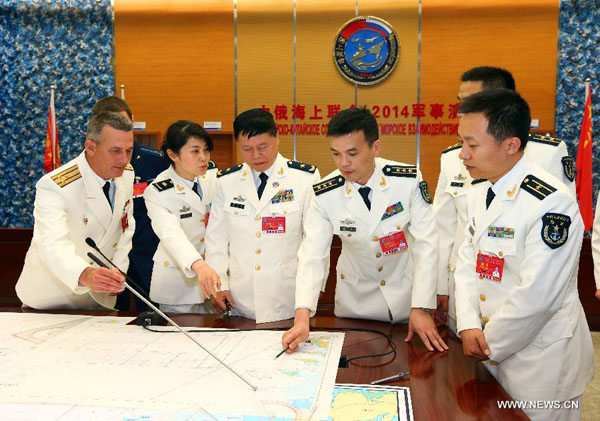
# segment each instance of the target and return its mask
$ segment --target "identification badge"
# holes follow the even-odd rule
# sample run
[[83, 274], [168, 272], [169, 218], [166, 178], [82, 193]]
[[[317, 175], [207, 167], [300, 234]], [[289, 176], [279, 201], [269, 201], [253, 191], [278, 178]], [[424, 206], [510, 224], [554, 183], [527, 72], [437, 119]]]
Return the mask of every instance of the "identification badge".
[[124, 233], [127, 228], [128, 228], [128, 216], [126, 212], [122, 217], [121, 219], [122, 229]]
[[205, 228], [207, 227], [209, 219], [210, 213], [210, 211], [207, 211], [205, 215], [204, 220]]
[[481, 277], [497, 282], [501, 282], [503, 272], [504, 260], [505, 259], [479, 253], [477, 256], [476, 271]]
[[405, 236], [404, 231], [400, 231], [393, 234], [380, 238], [379, 240], [382, 251], [384, 255], [388, 255], [400, 251], [406, 250], [408, 247]]
[[133, 185], [133, 198], [137, 198], [142, 196], [145, 190], [148, 185], [148, 182], [141, 182]]
[[181, 213], [180, 215], [180, 219], [184, 219], [191, 218], [192, 216], [192, 212], [187, 212], [189, 213]]
[[278, 234], [285, 233], [285, 225], [286, 221], [285, 217], [262, 217], [262, 231], [268, 233], [276, 233]]

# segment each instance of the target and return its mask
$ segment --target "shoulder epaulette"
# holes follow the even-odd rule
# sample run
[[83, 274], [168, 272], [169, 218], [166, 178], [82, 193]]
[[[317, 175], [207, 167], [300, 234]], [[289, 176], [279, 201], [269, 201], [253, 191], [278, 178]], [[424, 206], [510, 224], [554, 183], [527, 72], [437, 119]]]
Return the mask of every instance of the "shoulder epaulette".
[[462, 146], [462, 142], [459, 142], [455, 144], [450, 146], [443, 150], [442, 154], [458, 149], [460, 149]]
[[217, 165], [211, 160], [212, 161], [209, 161], [207, 169], [209, 170], [216, 169], [217, 169]]
[[472, 180], [471, 184], [474, 185], [487, 181], [487, 179], [476, 179]]
[[532, 141], [534, 142], [546, 144], [554, 146], [558, 146], [563, 141], [560, 139], [555, 138], [548, 136], [543, 136], [536, 134], [529, 134], [529, 136], [528, 141]]
[[340, 176], [337, 176], [321, 182], [314, 185], [313, 184], [313, 188], [315, 195], [319, 195], [326, 192], [334, 189], [344, 185], [345, 181], [344, 177]]
[[239, 164], [222, 170], [219, 170], [217, 173], [217, 178], [221, 177], [225, 175], [233, 173], [240, 170], [243, 166], [243, 164]]
[[416, 166], [408, 165], [409, 166], [395, 165], [385, 165], [382, 171], [385, 175], [399, 177], [405, 177], [416, 178], [417, 174], [417, 170]]
[[133, 166], [131, 164], [127, 164], [125, 168], [125, 170], [133, 171]]
[[287, 163], [288, 167], [307, 172], [311, 173], [315, 173], [316, 169], [317, 168], [313, 165], [309, 164], [298, 161], [292, 160], [288, 160]]
[[159, 150], [139, 144], [139, 150], [145, 153], [151, 154], [156, 156], [159, 157], [163, 158], [163, 152]]
[[158, 181], [151, 184], [160, 192], [167, 190], [174, 187], [174, 182], [170, 179], [164, 179], [166, 180]]
[[77, 164], [73, 166], [68, 168], [56, 174], [51, 177], [54, 182], [60, 187], [62, 188], [76, 180], [82, 177]]
[[542, 200], [557, 190], [557, 189], [546, 183], [540, 179], [532, 175], [527, 175], [521, 184], [521, 188], [522, 188], [537, 198]]

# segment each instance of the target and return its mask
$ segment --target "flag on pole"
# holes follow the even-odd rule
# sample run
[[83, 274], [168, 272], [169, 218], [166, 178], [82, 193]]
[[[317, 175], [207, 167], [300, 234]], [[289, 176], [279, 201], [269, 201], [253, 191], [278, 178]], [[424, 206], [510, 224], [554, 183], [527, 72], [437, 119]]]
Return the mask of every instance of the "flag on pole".
[[54, 100], [54, 87], [52, 87], [48, 115], [48, 121], [46, 137], [46, 143], [44, 157], [44, 171], [49, 172], [61, 166], [60, 160], [58, 130], [55, 111]]
[[590, 81], [586, 78], [584, 113], [581, 128], [576, 163], [577, 174], [576, 183], [576, 190], [579, 203], [580, 211], [584, 223], [585, 231], [591, 229], [594, 217], [593, 210], [592, 183], [592, 115], [591, 94]]

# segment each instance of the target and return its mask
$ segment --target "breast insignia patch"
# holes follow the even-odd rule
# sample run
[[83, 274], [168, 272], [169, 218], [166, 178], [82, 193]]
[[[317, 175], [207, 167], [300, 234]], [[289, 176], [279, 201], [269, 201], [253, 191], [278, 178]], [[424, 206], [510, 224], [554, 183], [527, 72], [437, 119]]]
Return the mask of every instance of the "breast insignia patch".
[[217, 178], [219, 178], [225, 175], [227, 175], [235, 172], [240, 170], [243, 166], [243, 164], [239, 164], [222, 170], [219, 170], [217, 173]]
[[313, 165], [305, 163], [299, 161], [289, 160], [287, 163], [288, 167], [291, 168], [303, 171], [310, 173], [315, 173], [316, 169], [317, 168]]
[[567, 215], [555, 213], [546, 213], [542, 218], [543, 225], [541, 233], [542, 239], [546, 245], [552, 249], [555, 249], [563, 245], [568, 240], [568, 232], [571, 222], [571, 218]]
[[419, 184], [419, 189], [420, 187], [421, 194], [425, 202], [429, 204], [432, 204], [432, 198], [429, 191], [428, 186], [426, 181], [421, 181]]
[[345, 181], [344, 177], [340, 176], [337, 176], [330, 179], [324, 181], [312, 186], [316, 196], [321, 194], [339, 187], [343, 186]]
[[556, 191], [556, 188], [555, 188], [536, 177], [532, 175], [527, 175], [521, 184], [521, 188], [528, 192], [537, 198], [541, 200], [545, 199], [549, 195]]
[[388, 176], [403, 177], [416, 178], [417, 174], [417, 170], [416, 166], [408, 165], [410, 166], [394, 165], [386, 165], [382, 170], [384, 174]]
[[151, 184], [160, 192], [167, 190], [174, 187], [174, 182], [170, 179], [165, 179], [167, 180], [158, 181]]
[[81, 174], [77, 165], [71, 167], [60, 172], [56, 174], [51, 177], [54, 182], [60, 187], [62, 188], [76, 180], [81, 178]]

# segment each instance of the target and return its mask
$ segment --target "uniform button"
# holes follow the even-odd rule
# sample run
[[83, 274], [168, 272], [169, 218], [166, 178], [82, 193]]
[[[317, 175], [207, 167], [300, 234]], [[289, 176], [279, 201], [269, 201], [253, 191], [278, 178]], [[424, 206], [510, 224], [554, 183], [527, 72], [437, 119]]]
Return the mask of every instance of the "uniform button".
[[168, 267], [169, 266], [169, 262], [167, 261], [165, 261], [164, 264], [165, 267]]
[[383, 267], [381, 266], [379, 267], [378, 268], [378, 272], [381, 272], [383, 269]]
[[200, 242], [202, 243], [206, 240], [203, 238], [204, 237], [200, 238]]
[[500, 258], [501, 257], [503, 256], [503, 252], [501, 251], [500, 250], [498, 254]]
[[345, 275], [343, 274], [341, 274], [340, 277], [343, 281], [345, 279]]
[[472, 238], [469, 238], [469, 243], [472, 243]]
[[353, 235], [351, 233], [347, 233], [347, 237], [351, 237]]
[[377, 258], [380, 258], [381, 257], [381, 253], [379, 251], [376, 255]]
[[114, 243], [112, 247], [115, 248], [116, 247], [118, 243]]
[[283, 214], [287, 214], [287, 210], [285, 210], [284, 209]]
[[239, 214], [238, 211], [234, 211], [234, 215], [238, 215]]
[[385, 280], [381, 280], [380, 283], [381, 286], [385, 286], [386, 285], [386, 281]]
[[258, 214], [256, 217], [255, 215], [255, 220], [259, 221], [260, 220], [260, 216]]
[[262, 268], [261, 267], [260, 265], [256, 265], [255, 268], [256, 271], [258, 271]]
[[378, 241], [379, 239], [379, 237], [377, 236], [373, 236], [372, 239], [374, 241]]
[[261, 233], [260, 232], [256, 232], [256, 234], [255, 234], [257, 238], [260, 238], [261, 237]]
[[199, 220], [201, 221], [199, 222], [205, 222], [205, 219], [203, 218]]
[[481, 280], [483, 280], [484, 279], [482, 275], [480, 275], [479, 278]]
[[402, 228], [400, 226], [396, 226], [396, 229], [399, 230]]
[[454, 194], [455, 197], [457, 194], [456, 190], [453, 194]]
[[449, 262], [448, 266], [448, 270], [451, 270], [451, 265]]
[[89, 265], [92, 265], [94, 263], [91, 261], [90, 260]]
[[256, 254], [260, 254], [261, 253], [261, 249], [257, 249], [255, 250]]
[[483, 317], [482, 320], [483, 323], [486, 324], [489, 322], [489, 318], [487, 317]]
[[484, 294], [480, 294], [480, 299], [482, 302], [486, 301], [486, 298]]

